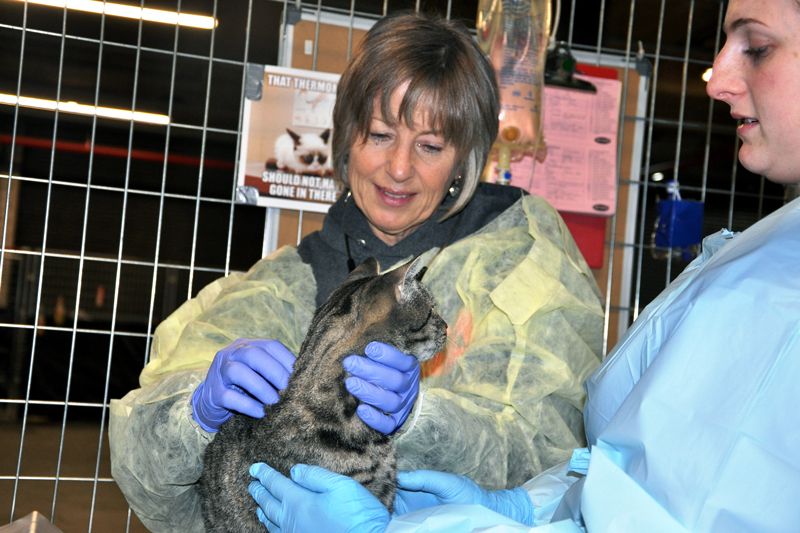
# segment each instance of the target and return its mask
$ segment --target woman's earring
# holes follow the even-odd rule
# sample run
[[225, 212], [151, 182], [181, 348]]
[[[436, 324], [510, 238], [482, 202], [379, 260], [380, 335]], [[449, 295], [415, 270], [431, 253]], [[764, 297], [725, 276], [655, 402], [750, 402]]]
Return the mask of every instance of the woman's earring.
[[462, 185], [462, 178], [459, 174], [453, 181], [448, 191], [451, 197], [457, 197], [461, 191]]

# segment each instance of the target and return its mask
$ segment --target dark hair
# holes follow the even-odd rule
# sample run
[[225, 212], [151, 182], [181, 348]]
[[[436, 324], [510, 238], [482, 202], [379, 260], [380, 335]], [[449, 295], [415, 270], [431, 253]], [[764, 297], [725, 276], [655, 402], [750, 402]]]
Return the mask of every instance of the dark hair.
[[[381, 112], [385, 121], [390, 123], [396, 118], [412, 125], [416, 105], [424, 105], [433, 124], [456, 149], [456, 164], [451, 179], [460, 174], [463, 179], [458, 197], [443, 219], [459, 211], [472, 198], [498, 129], [499, 95], [493, 67], [464, 25], [458, 22], [422, 14], [404, 13], [386, 17], [378, 21], [365, 36], [339, 81], [333, 116], [333, 164], [336, 175], [349, 187], [347, 165], [351, 147], [356, 140], [365, 138], [369, 132], [375, 97], [380, 94]], [[391, 117], [390, 98], [394, 91], [405, 82], [409, 84], [399, 109], [399, 117]]]

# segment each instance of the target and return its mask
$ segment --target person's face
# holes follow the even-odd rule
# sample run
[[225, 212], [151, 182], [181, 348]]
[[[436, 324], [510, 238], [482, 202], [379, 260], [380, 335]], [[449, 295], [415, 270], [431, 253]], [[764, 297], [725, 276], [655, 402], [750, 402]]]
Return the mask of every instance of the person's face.
[[349, 183], [354, 200], [366, 217], [374, 234], [384, 242], [392, 246], [412, 233], [433, 214], [442, 201], [449, 187], [456, 157], [455, 147], [444, 139], [433, 127], [422, 104], [416, 106], [413, 124], [404, 124], [398, 117], [399, 108], [407, 88], [404, 83], [391, 95], [390, 104], [393, 125], [387, 124], [381, 116], [379, 97], [374, 101], [372, 119], [367, 137], [356, 139], [351, 148], [349, 159]]
[[800, 104], [797, 96], [800, 91], [800, 9], [795, 0], [731, 0], [725, 18], [726, 43], [714, 62], [711, 80], [707, 84], [708, 95], [730, 105], [732, 117], [738, 121], [737, 133], [741, 141], [739, 159], [746, 169], [780, 183], [792, 183], [800, 181]]

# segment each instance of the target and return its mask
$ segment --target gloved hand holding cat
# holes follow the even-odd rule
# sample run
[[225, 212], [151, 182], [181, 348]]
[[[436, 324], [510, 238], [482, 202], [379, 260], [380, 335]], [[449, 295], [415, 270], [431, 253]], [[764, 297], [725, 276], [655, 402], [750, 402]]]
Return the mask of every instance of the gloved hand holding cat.
[[[264, 406], [277, 403], [278, 393], [286, 387], [294, 365], [295, 357], [280, 341], [263, 339], [239, 339], [217, 353], [204, 380], [192, 394], [192, 410], [194, 418], [205, 431], [214, 432], [236, 412], [256, 418], [264, 417]], [[344, 368], [352, 375], [345, 380], [347, 390], [360, 401], [357, 414], [369, 427], [388, 435], [397, 430], [405, 421], [414, 405], [418, 393], [420, 368], [417, 358], [406, 354], [387, 344], [373, 342], [365, 350], [367, 357], [354, 355], [344, 359]]]
[[[264, 463], [255, 463], [250, 469], [250, 474], [256, 478], [247, 489], [258, 504], [257, 517], [271, 531], [315, 531], [321, 523], [326, 525], [326, 531], [384, 531], [390, 520], [388, 511], [368, 490], [351, 478], [334, 473], [320, 467], [299, 464], [291, 469], [291, 480]], [[398, 472], [398, 490], [395, 497], [394, 512], [398, 515], [442, 504], [478, 504], [528, 526], [533, 525], [533, 505], [525, 489], [486, 491], [467, 477], [436, 471]]]
[[488, 491], [483, 489], [468, 477], [443, 472], [427, 470], [398, 472], [398, 489], [395, 499], [394, 512], [399, 515], [425, 508], [445, 504], [478, 504], [531, 527], [534, 519], [533, 506], [526, 490], [520, 487], [508, 490], [500, 490]]
[[295, 357], [280, 341], [259, 339], [239, 339], [216, 353], [205, 379], [192, 394], [192, 410], [194, 418], [203, 429], [209, 432], [216, 432], [224, 422], [237, 412], [256, 418], [263, 418], [265, 405], [274, 404], [279, 400], [278, 392], [286, 387], [295, 362]]
[[391, 519], [388, 510], [373, 494], [352, 478], [338, 474], [317, 466], [298, 464], [291, 469], [291, 480], [264, 463], [255, 463], [250, 469], [250, 474], [256, 478], [247, 488], [258, 504], [257, 513], [259, 521], [271, 531], [319, 531], [323, 523], [326, 531], [340, 531], [383, 532]]
[[364, 350], [367, 357], [351, 356], [343, 360], [343, 367], [352, 375], [344, 380], [347, 390], [361, 402], [356, 412], [363, 422], [377, 431], [387, 435], [394, 433], [405, 422], [415, 403], [419, 391], [420, 366], [417, 358], [406, 354], [387, 344], [372, 341]]

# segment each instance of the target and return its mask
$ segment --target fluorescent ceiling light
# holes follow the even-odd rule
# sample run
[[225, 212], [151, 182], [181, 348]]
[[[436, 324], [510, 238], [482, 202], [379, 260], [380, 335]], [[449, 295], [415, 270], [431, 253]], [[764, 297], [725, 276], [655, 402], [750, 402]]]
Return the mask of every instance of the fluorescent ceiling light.
[[59, 102], [52, 100], [21, 96], [10, 94], [0, 93], [0, 104], [13, 105], [53, 111], [57, 110], [60, 112], [87, 115], [126, 121], [131, 121], [163, 125], [169, 124], [169, 117], [165, 115], [124, 109], [81, 104], [73, 101]]
[[97, 14], [101, 14], [160, 23], [192, 27], [202, 29], [211, 29], [217, 26], [218, 22], [214, 17], [148, 8], [142, 8], [137, 6], [93, 0], [19, 0], [34, 4], [69, 9]]
[[703, 81], [707, 83], [711, 79], [712, 73], [712, 69], [713, 68], [709, 67], [703, 73], [701, 77]]

